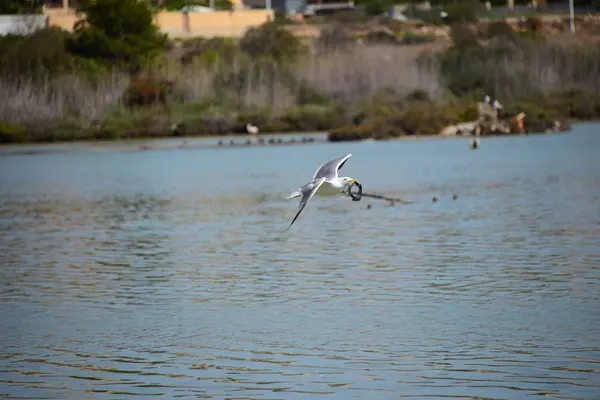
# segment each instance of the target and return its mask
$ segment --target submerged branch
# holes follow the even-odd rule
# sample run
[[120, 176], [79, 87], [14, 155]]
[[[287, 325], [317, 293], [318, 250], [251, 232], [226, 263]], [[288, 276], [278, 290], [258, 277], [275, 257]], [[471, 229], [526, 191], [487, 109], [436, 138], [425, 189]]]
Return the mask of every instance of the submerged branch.
[[413, 201], [405, 200], [397, 198], [393, 198], [375, 194], [362, 193], [362, 197], [366, 197], [383, 200], [395, 203], [405, 204], [406, 205], [416, 203]]

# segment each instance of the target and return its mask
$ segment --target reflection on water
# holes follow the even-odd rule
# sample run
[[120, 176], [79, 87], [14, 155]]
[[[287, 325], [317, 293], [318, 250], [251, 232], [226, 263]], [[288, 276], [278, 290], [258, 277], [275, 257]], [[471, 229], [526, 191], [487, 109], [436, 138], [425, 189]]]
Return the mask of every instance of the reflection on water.
[[[535, 398], [592, 399], [600, 394], [600, 177], [596, 152], [600, 144], [594, 125], [581, 125], [573, 135], [485, 139], [480, 150], [470, 152], [466, 140], [333, 144], [209, 151], [177, 150], [132, 153], [72, 154], [0, 157], [0, 342], [1, 398], [68, 399], [148, 397], [285, 399], [300, 398]], [[309, 178], [320, 163], [346, 152], [355, 154], [343, 168], [348, 175], [359, 178], [367, 190], [417, 200], [416, 205], [391, 207], [378, 201], [352, 202], [339, 199], [314, 199], [290, 231], [284, 233], [297, 204], [282, 199]]]

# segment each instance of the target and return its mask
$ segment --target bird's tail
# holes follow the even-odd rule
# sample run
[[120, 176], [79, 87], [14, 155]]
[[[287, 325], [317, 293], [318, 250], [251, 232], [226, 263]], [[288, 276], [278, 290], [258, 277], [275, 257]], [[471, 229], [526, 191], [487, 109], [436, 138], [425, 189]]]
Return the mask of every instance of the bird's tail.
[[297, 190], [293, 192], [286, 198], [287, 200], [298, 197], [302, 195], [301, 191]]

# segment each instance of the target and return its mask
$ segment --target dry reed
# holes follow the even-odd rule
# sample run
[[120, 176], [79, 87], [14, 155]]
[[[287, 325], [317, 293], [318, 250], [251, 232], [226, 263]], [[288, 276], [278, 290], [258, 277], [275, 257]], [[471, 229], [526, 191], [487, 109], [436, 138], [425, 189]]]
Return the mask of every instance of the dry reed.
[[[294, 108], [312, 102], [299, 99], [299, 92], [308, 86], [324, 97], [335, 100], [337, 104], [363, 104], [374, 94], [383, 89], [391, 89], [400, 96], [418, 89], [429, 93], [431, 97], [442, 100], [444, 87], [436, 64], [428, 66], [417, 62], [422, 47], [417, 46], [365, 45], [352, 47], [347, 51], [330, 51], [314, 56], [305, 57], [290, 69], [281, 69], [263, 61], [249, 61], [247, 57], [239, 56], [226, 65], [194, 63], [179, 68], [175, 75], [173, 71], [161, 72], [166, 76], [175, 76], [172, 95], [168, 96], [165, 111], [169, 120], [183, 120], [186, 109], [198, 114], [206, 113], [233, 119], [245, 110], [261, 110], [272, 116], [281, 115]], [[532, 89], [541, 93], [578, 86], [600, 94], [600, 51], [599, 47], [586, 49], [546, 44], [534, 45], [503, 45], [503, 48], [488, 48], [483, 52], [494, 51], [494, 55], [475, 58], [458, 58], [453, 61], [451, 74], [483, 76], [483, 88], [492, 91], [496, 98], [506, 101], [523, 98], [531, 94]], [[122, 100], [129, 83], [128, 76], [113, 71], [92, 83], [88, 79], [74, 74], [65, 75], [52, 79], [18, 79], [0, 78], [0, 121], [25, 127], [50, 121], [72, 120], [77, 122], [82, 129], [104, 122], [118, 114], [120, 118], [126, 118], [128, 110], [123, 107]], [[192, 107], [203, 102], [203, 107]]]

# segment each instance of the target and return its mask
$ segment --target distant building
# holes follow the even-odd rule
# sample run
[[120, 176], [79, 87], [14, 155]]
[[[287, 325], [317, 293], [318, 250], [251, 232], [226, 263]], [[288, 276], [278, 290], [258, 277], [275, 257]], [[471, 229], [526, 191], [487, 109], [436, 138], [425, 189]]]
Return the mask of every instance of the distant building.
[[347, 10], [355, 10], [355, 4], [353, 0], [308, 0], [302, 10], [302, 13], [307, 16], [315, 15], [328, 14], [334, 13]]
[[44, 0], [44, 4], [46, 8], [62, 8], [66, 9], [71, 8], [75, 8], [77, 5], [77, 0]]
[[27, 35], [31, 34], [37, 30], [45, 28], [48, 26], [48, 18], [43, 15], [0, 15], [0, 36], [9, 35]]
[[272, 0], [272, 6], [275, 11], [283, 12], [287, 14], [288, 13], [295, 12], [300, 13], [303, 9], [305, 5], [306, 1], [304, 0]]

